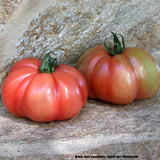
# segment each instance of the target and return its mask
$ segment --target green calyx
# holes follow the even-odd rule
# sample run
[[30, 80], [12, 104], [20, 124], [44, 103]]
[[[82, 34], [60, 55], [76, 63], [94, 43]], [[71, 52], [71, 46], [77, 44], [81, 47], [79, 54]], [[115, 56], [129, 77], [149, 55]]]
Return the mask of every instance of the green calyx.
[[112, 48], [111, 44], [107, 45], [106, 40], [105, 38], [104, 45], [106, 49], [109, 53], [111, 56], [118, 55], [116, 54], [120, 54], [125, 50], [125, 46], [124, 37], [120, 34], [117, 35], [121, 36], [122, 40], [122, 42], [120, 42], [120, 41], [115, 33], [111, 32], [113, 36], [114, 44]]
[[54, 72], [55, 68], [55, 66], [58, 66], [57, 59], [56, 58], [52, 58], [50, 55], [51, 53], [54, 54], [53, 52], [50, 52], [46, 54], [43, 59], [40, 69], [40, 73], [50, 73]]

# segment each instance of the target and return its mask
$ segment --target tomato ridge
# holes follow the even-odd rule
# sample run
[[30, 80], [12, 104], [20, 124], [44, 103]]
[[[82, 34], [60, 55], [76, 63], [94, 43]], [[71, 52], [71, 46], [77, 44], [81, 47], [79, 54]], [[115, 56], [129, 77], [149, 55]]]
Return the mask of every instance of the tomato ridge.
[[[133, 65], [130, 61], [129, 57], [125, 54], [122, 55], [127, 59], [130, 64], [130, 65], [132, 68], [132, 70], [136, 78], [136, 82], [137, 86], [136, 84], [137, 88], [137, 95], [138, 95], [139, 90], [138, 81], [138, 77], [135, 70]], [[136, 97], [137, 100], [137, 96]], [[127, 48], [126, 47], [126, 49], [127, 49]]]
[[[82, 88], [78, 82], [77, 82], [75, 77], [71, 74], [68, 72], [66, 71], [68, 70], [63, 70], [63, 71], [73, 78], [76, 83], [77, 83], [78, 87], [80, 90], [82, 97], [82, 103], [84, 101], [85, 97], [84, 93], [83, 92]], [[83, 106], [82, 105], [82, 107], [83, 107]]]
[[[97, 64], [100, 64], [101, 61], [105, 59], [108, 55], [105, 55], [99, 59], [95, 65], [93, 70], [92, 73], [91, 80], [90, 78], [91, 84], [90, 82], [91, 86], [91, 89], [96, 98], [99, 98], [97, 94], [96, 96], [95, 90], [93, 89], [94, 87], [93, 86], [95, 85], [93, 81], [93, 80], [95, 77], [94, 78], [94, 73], [97, 68], [95, 68], [99, 65]], [[109, 62], [110, 62], [110, 61], [109, 60]]]
[[[60, 104], [60, 95], [58, 87], [58, 84], [56, 78], [55, 79], [53, 72], [51, 75], [53, 80], [55, 84], [55, 89], [57, 93], [57, 97], [58, 105]], [[56, 112], [59, 113], [60, 106], [59, 108], [58, 106], [58, 111]], [[58, 114], [57, 115], [55, 119], [59, 118], [58, 117]]]
[[[18, 95], [16, 93], [22, 84], [25, 85], [23, 84], [25, 80], [26, 81], [28, 78], [32, 77], [29, 81], [29, 82], [26, 87], [26, 90], [29, 84], [36, 75], [37, 74], [32, 74], [34, 75], [30, 75], [24, 78], [18, 85], [15, 91], [14, 97], [13, 99], [13, 103], [14, 105], [15, 103], [16, 98], [15, 97]], [[20, 112], [19, 117], [27, 117], [23, 108], [22, 106], [23, 113], [21, 113]], [[22, 98], [22, 104], [24, 100], [24, 95], [25, 93], [24, 91]], [[14, 106], [15, 110], [18, 114], [17, 106], [16, 108], [15, 105]]]

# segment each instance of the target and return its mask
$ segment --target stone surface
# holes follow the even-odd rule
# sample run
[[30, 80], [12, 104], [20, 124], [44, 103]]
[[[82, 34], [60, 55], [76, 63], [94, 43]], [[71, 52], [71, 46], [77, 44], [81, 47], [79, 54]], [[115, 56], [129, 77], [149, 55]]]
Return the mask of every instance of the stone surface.
[[[133, 1], [127, 0], [119, 0], [115, 1], [109, 0], [78, 0], [73, 0], [69, 1], [61, 0], [22, 0], [6, 0], [8, 1], [0, 0], [0, 7], [0, 83], [13, 63], [24, 57], [32, 56], [40, 58], [49, 51], [54, 51], [57, 55], [58, 61], [70, 64], [75, 65], [79, 56], [87, 49], [97, 44], [102, 43], [106, 36], [108, 41], [111, 35], [108, 31], [113, 31], [124, 35], [128, 46], [136, 46], [144, 48], [152, 54], [160, 66], [160, 16], [159, 11], [160, 5], [159, 0], [137, 0]], [[11, 160], [16, 160], [23, 159], [27, 160], [52, 159], [58, 160], [65, 159], [75, 159], [79, 160], [84, 156], [95, 156], [94, 159], [115, 159], [115, 156], [122, 156], [118, 159], [127, 159], [122, 155], [129, 156], [137, 156], [139, 160], [160, 160], [160, 90], [155, 96], [150, 99], [142, 101], [136, 101], [126, 106], [115, 105], [96, 100], [89, 99], [86, 105], [76, 117], [66, 121], [56, 121], [48, 123], [37, 123], [25, 118], [18, 118], [9, 113], [3, 105], [0, 97], [0, 159]], [[9, 5], [13, 8], [8, 11], [4, 12], [4, 7]], [[100, 158], [96, 158], [96, 156], [103, 156]], [[74, 157], [79, 155], [79, 158]]]
[[128, 46], [133, 46], [142, 47], [154, 55], [160, 54], [160, 16], [159, 11], [160, 5], [159, 0], [147, 0], [143, 1], [139, 0], [132, 1], [128, 0], [109, 1], [103, 0], [90, 1], [88, 0], [78, 0], [80, 1], [73, 0], [69, 1], [63, 0], [36, 0], [32, 1], [28, 0], [23, 0], [15, 11], [13, 16], [9, 18], [7, 23], [0, 26], [0, 78], [0, 82], [6, 74], [12, 64], [24, 57], [32, 56], [40, 58], [47, 52], [52, 51], [56, 54], [59, 62], [75, 65], [79, 56], [87, 49], [98, 44], [103, 42], [106, 37], [108, 41], [111, 35], [108, 31], [113, 31], [124, 35]]
[[0, 107], [0, 159], [11, 159], [13, 158], [18, 159], [76, 159], [75, 156], [112, 156], [133, 155], [138, 157], [137, 160], [158, 160], [160, 157], [160, 106], [160, 91], [155, 96], [150, 99], [142, 101], [136, 101], [126, 106], [115, 105], [96, 100], [88, 100], [86, 105], [77, 116], [69, 120], [63, 121], [56, 121], [48, 123], [37, 123], [25, 118], [18, 118], [10, 114], [3, 105], [1, 100]]
[[22, 0], [1, 0], [0, 3], [0, 24], [6, 24], [8, 19], [13, 13], [18, 6]]

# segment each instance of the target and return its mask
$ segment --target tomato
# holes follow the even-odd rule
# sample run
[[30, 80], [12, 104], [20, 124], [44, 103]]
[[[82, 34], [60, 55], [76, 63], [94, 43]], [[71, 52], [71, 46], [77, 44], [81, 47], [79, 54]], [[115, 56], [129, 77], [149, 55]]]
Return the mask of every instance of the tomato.
[[42, 63], [38, 59], [34, 58], [26, 58], [19, 61], [12, 67], [10, 72], [4, 81], [2, 85], [2, 97], [4, 104], [9, 111], [13, 114], [19, 117], [27, 117], [35, 121], [43, 122], [47, 122], [55, 120], [63, 120], [71, 118], [78, 114], [79, 112], [85, 104], [87, 100], [88, 95], [88, 91], [86, 82], [82, 74], [76, 69], [71, 66], [64, 64], [57, 65], [55, 62], [56, 59], [51, 58], [50, 53], [45, 56], [45, 57]]
[[99, 99], [116, 104], [127, 104], [131, 103], [134, 99], [147, 99], [153, 96], [158, 90], [160, 86], [160, 70], [158, 65], [153, 57], [149, 53], [142, 49], [134, 47], [130, 47], [126, 48], [125, 45], [123, 36], [121, 34], [122, 40], [122, 45], [116, 34], [112, 32], [114, 39], [114, 46], [108, 46], [105, 41], [104, 44], [98, 45], [93, 48], [91, 48], [84, 53], [79, 59], [77, 67], [85, 77], [87, 81], [89, 93], [89, 98]]

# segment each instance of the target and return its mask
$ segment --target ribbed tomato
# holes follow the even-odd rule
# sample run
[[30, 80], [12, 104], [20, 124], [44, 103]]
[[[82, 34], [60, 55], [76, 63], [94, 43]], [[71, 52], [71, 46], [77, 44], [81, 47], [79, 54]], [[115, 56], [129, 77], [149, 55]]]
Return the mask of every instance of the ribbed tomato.
[[160, 86], [160, 70], [158, 65], [153, 57], [149, 53], [144, 50], [139, 48], [131, 47], [125, 48], [124, 39], [122, 35], [122, 45], [116, 34], [112, 32], [114, 39], [114, 47], [108, 46], [105, 41], [104, 44], [96, 46], [86, 51], [80, 58], [78, 62], [78, 68], [85, 77], [87, 81], [88, 85], [89, 93], [89, 97], [92, 98], [99, 99], [117, 104], [128, 104], [136, 99], [147, 99], [153, 96], [158, 90]]
[[14, 65], [11, 69], [10, 73], [4, 81], [2, 87], [2, 97], [4, 104], [9, 111], [13, 114], [19, 117], [28, 117], [35, 121], [46, 122], [56, 120], [63, 120], [71, 118], [78, 114], [81, 109], [85, 104], [87, 99], [88, 94], [86, 81], [80, 72], [76, 69], [70, 66], [65, 64], [55, 65], [55, 59], [51, 58], [50, 53], [44, 57], [43, 63], [35, 58], [26, 58], [21, 60]]

